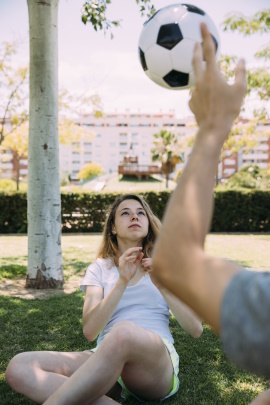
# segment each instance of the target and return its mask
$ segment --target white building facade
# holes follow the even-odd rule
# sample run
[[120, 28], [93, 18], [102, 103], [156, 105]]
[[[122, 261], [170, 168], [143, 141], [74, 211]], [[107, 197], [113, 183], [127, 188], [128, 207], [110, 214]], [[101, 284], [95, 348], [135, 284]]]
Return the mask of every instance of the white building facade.
[[80, 169], [87, 164], [92, 162], [100, 164], [105, 172], [116, 172], [124, 157], [129, 153], [132, 145], [132, 153], [138, 157], [138, 163], [141, 165], [147, 165], [151, 164], [152, 160], [151, 148], [153, 147], [154, 134], [159, 132], [163, 128], [178, 134], [180, 138], [195, 133], [195, 127], [188, 127], [189, 120], [178, 119], [172, 113], [164, 114], [138, 114], [127, 113], [123, 114], [109, 114], [101, 118], [96, 118], [93, 116], [85, 116], [75, 121], [79, 126], [85, 126], [93, 131], [94, 137], [86, 140], [82, 138], [79, 143], [74, 143], [71, 145], [60, 145], [60, 163], [61, 173], [69, 174], [71, 178], [75, 179]]

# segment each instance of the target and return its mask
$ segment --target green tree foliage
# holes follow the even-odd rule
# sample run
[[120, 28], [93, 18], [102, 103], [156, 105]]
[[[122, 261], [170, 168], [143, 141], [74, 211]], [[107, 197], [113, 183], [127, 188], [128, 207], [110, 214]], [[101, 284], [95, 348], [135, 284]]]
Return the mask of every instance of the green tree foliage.
[[86, 165], [79, 171], [78, 176], [79, 179], [84, 181], [89, 180], [100, 175], [103, 171], [102, 167], [100, 164], [94, 163], [90, 163]]
[[[264, 34], [268, 34], [268, 39], [270, 32], [270, 9], [262, 10], [250, 17], [246, 17], [242, 15], [233, 13], [227, 17], [223, 24], [224, 31], [235, 31], [241, 33], [246, 36], [252, 35], [256, 33]], [[265, 45], [263, 49], [257, 51], [254, 56], [259, 60], [263, 60], [268, 64], [264, 67], [260, 67], [248, 69], [247, 76], [248, 89], [247, 94], [249, 95], [252, 93], [262, 101], [268, 101], [270, 96], [270, 72], [268, 63], [270, 60], [270, 42]], [[222, 66], [227, 65], [224, 69], [225, 73], [229, 73], [229, 77], [231, 77], [234, 67], [235, 57], [223, 57]], [[263, 105], [259, 110], [254, 110], [254, 116], [261, 119], [266, 118], [269, 113]]]
[[177, 135], [171, 132], [169, 132], [163, 129], [158, 133], [154, 134], [154, 140], [153, 145], [155, 146], [151, 149], [152, 157], [152, 161], [156, 161], [161, 163], [161, 172], [165, 175], [166, 179], [166, 188], [168, 188], [168, 184], [169, 176], [175, 169], [176, 164], [183, 161], [183, 155], [179, 141]]
[[226, 181], [225, 186], [226, 189], [236, 189], [238, 188], [253, 189], [270, 190], [270, 169], [262, 169], [256, 165], [250, 165], [243, 167]]
[[4, 42], [0, 45], [0, 146], [7, 135], [11, 133], [25, 121], [28, 119], [28, 110], [26, 101], [28, 94], [27, 79], [28, 81], [28, 67], [23, 67], [15, 68], [12, 62], [12, 58], [16, 53], [17, 50], [15, 44]]
[[[99, 30], [104, 30], [105, 34], [108, 30], [109, 31], [113, 29], [111, 28], [120, 26], [121, 20], [112, 20], [112, 21], [107, 18], [107, 11], [108, 5], [113, 1], [109, 0], [87, 0], [84, 4], [82, 10], [82, 16], [81, 18], [83, 23], [86, 24], [90, 23], [96, 31]], [[140, 7], [140, 11], [142, 16], [147, 15], [148, 18], [155, 13], [155, 9], [150, 0], [136, 0], [136, 2]], [[113, 38], [113, 34], [111, 32], [111, 38]]]

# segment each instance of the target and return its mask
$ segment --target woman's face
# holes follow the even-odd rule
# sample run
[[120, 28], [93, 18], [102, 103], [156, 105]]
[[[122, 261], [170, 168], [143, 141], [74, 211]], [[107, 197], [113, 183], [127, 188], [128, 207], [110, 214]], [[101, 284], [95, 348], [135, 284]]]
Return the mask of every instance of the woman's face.
[[130, 240], [134, 241], [141, 240], [147, 236], [148, 232], [149, 225], [149, 221], [146, 213], [139, 201], [131, 199], [122, 201], [116, 210], [115, 217], [115, 223], [112, 230], [113, 233], [116, 234], [117, 238]]

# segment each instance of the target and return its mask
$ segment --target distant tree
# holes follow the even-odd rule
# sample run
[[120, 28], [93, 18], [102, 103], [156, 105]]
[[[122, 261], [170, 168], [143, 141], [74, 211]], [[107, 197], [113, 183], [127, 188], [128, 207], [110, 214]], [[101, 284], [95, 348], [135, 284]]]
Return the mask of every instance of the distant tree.
[[166, 188], [168, 188], [169, 175], [174, 171], [177, 163], [183, 161], [183, 154], [180, 148], [180, 144], [178, 140], [178, 136], [173, 133], [163, 129], [158, 133], [154, 134], [154, 140], [153, 145], [155, 146], [151, 149], [152, 157], [152, 161], [157, 161], [161, 163], [161, 172], [165, 175], [166, 179]]
[[28, 89], [27, 85], [28, 75], [28, 67], [23, 67], [15, 68], [11, 58], [16, 54], [17, 50], [16, 45], [12, 43], [4, 42], [0, 46], [0, 146], [7, 135], [11, 133], [19, 127], [24, 121], [28, 119], [28, 110], [26, 100], [28, 96]]
[[13, 165], [13, 178], [16, 182], [16, 189], [19, 190], [20, 176], [20, 159], [28, 157], [28, 141], [29, 123], [30, 122], [26, 121], [15, 129], [9, 136], [5, 138], [2, 144], [2, 149], [11, 151], [12, 155]]
[[249, 165], [243, 167], [236, 173], [226, 180], [224, 187], [227, 189], [242, 188], [255, 189], [270, 190], [270, 169], [262, 169], [256, 165]]
[[78, 176], [79, 179], [84, 181], [89, 180], [95, 177], [100, 175], [103, 171], [102, 167], [100, 164], [94, 163], [90, 163], [86, 165], [79, 171]]
[[[25, 121], [25, 122], [12, 131], [9, 136], [5, 138], [1, 146], [0, 151], [9, 151], [12, 153], [13, 169], [13, 178], [16, 182], [16, 187], [19, 191], [20, 175], [20, 163], [21, 159], [28, 159], [28, 141], [29, 125], [29, 121]], [[60, 144], [67, 144], [78, 143], [82, 139], [91, 139], [95, 136], [88, 128], [80, 126], [74, 123], [74, 121], [63, 117], [59, 118], [59, 140]]]
[[[269, 110], [264, 106], [268, 103], [270, 96], [270, 41], [264, 47], [256, 52], [254, 56], [259, 60], [264, 61], [265, 66], [248, 69], [247, 75], [248, 89], [247, 93], [248, 95], [252, 94], [259, 99], [261, 103], [261, 107], [254, 110], [254, 116], [258, 119], [263, 119], [269, 116]], [[233, 13], [227, 17], [223, 24], [224, 31], [230, 30], [234, 32], [235, 31], [247, 36], [257, 33], [264, 34], [268, 34], [268, 39], [270, 32], [270, 9], [266, 9], [258, 12], [249, 18], [241, 14]], [[236, 56], [231, 56], [227, 57], [223, 56], [223, 62], [224, 70], [231, 77], [233, 74]]]

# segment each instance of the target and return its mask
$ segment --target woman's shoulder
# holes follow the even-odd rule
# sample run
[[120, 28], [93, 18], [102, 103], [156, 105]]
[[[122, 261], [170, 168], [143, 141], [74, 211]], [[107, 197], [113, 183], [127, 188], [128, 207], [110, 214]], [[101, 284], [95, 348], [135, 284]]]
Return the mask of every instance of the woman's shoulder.
[[97, 260], [92, 264], [96, 264], [100, 269], [105, 270], [109, 270], [113, 268], [115, 266], [113, 258], [97, 258]]

